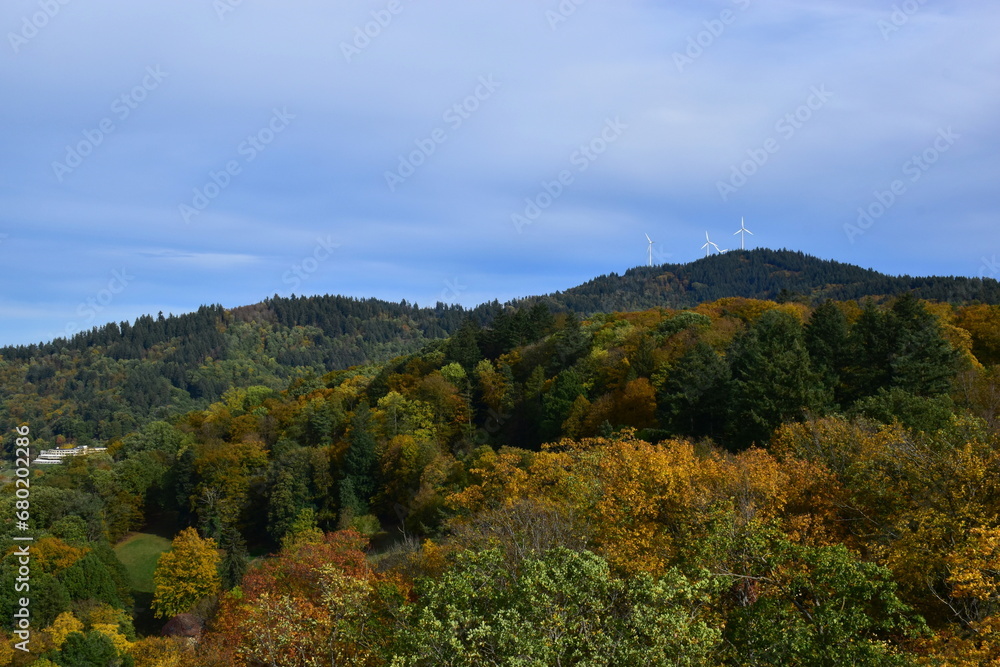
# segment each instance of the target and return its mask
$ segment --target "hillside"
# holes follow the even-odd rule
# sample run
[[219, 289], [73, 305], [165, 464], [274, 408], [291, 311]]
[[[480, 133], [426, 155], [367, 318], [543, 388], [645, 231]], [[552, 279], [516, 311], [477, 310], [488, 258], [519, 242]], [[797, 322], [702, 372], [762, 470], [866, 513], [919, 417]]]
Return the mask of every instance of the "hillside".
[[[139, 317], [134, 323], [110, 323], [66, 340], [0, 349], [0, 421], [5, 429], [25, 420], [39, 425], [40, 436], [45, 442], [105, 440], [120, 437], [145, 423], [207, 406], [230, 388], [262, 385], [279, 391], [293, 381], [359, 365], [382, 362], [417, 351], [456, 332], [465, 320], [495, 329], [494, 320], [504, 308], [496, 301], [470, 309], [439, 303], [432, 307], [340, 296], [274, 297], [252, 305], [227, 310], [219, 306], [203, 306], [196, 313]], [[842, 263], [819, 259], [797, 252], [760, 249], [712, 256], [692, 263], [630, 269], [624, 275], [608, 274], [562, 292], [516, 300], [506, 306], [526, 312], [533, 306], [557, 313], [569, 311], [585, 317], [600, 312], [632, 312], [657, 307], [681, 309], [727, 297], [817, 302], [827, 298], [847, 300], [870, 296], [884, 298], [910, 292], [924, 299], [946, 302], [1000, 303], [1000, 285], [998, 281], [948, 277], [894, 277]], [[523, 339], [524, 321], [507, 321], [498, 326], [517, 339]]]
[[[223, 339], [241, 354], [221, 366], [242, 383], [259, 376], [287, 388], [228, 386], [220, 399], [113, 439], [107, 450], [35, 471], [30, 488], [38, 586], [33, 624], [69, 635], [50, 655], [61, 664], [122, 664], [76, 656], [131, 654], [137, 664], [172, 664], [182, 667], [326, 664], [331, 645], [372, 665], [481, 664], [439, 656], [443, 645], [456, 655], [547, 653], [551, 636], [579, 636], [596, 664], [745, 664], [747, 654], [772, 656], [751, 664], [991, 664], [1000, 658], [996, 557], [1000, 532], [1000, 434], [1000, 306], [925, 302], [906, 294], [880, 303], [829, 300], [818, 305], [729, 297], [683, 310], [663, 308], [580, 317], [538, 306], [500, 311], [486, 328], [467, 318], [450, 338], [380, 364], [296, 378], [305, 367], [268, 366], [275, 375], [261, 375], [256, 341], [296, 350], [266, 309], [224, 313]], [[94, 384], [114, 385], [109, 358], [98, 356], [90, 367], [67, 353], [56, 361], [87, 369], [83, 387], [59, 367], [47, 381], [63, 382], [65, 394], [45, 394], [34, 409], [51, 411], [30, 425], [33, 442]], [[198, 644], [178, 644], [159, 637], [157, 622], [185, 612], [209, 621]], [[19, 567], [10, 530], [0, 533], [0, 578], [11, 583]], [[145, 374], [170, 350], [156, 343], [148, 359], [116, 362]], [[152, 534], [150, 523], [178, 527], [169, 552], [152, 561], [167, 545]], [[0, 516], [15, 517], [15, 488], [8, 483], [0, 495]], [[0, 604], [14, 606], [10, 586], [0, 589]], [[945, 661], [951, 655], [974, 655], [972, 662]], [[111, 546], [140, 529], [140, 538]]]
[[891, 276], [869, 269], [786, 250], [755, 249], [748, 251], [732, 251], [687, 263], [633, 268], [620, 275], [614, 273], [596, 278], [579, 286], [544, 297], [562, 308], [582, 314], [642, 310], [654, 307], [685, 308], [727, 297], [766, 299], [792, 299], [815, 303], [823, 299], [846, 300], [892, 296], [910, 292], [919, 298], [952, 303], [976, 301], [989, 304], [1000, 304], [1000, 284], [996, 280], [959, 277], [927, 277]]

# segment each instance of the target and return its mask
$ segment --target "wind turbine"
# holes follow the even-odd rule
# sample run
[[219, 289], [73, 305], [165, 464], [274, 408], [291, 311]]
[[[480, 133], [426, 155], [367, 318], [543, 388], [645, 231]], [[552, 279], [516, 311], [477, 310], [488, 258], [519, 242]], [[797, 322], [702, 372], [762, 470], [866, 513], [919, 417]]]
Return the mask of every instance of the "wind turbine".
[[736, 235], [741, 235], [741, 250], [745, 249], [745, 234], [753, 234], [750, 230], [746, 229], [744, 224], [744, 220], [741, 216], [741, 229], [733, 234]]
[[648, 248], [648, 256], [649, 254], [648, 266], [653, 267], [652, 258], [652, 247], [655, 242], [646, 234], [645, 235], [649, 243]]
[[716, 249], [717, 253], [721, 254], [722, 252], [717, 244], [710, 242], [709, 234], [706, 230], [706, 244], [703, 245], [702, 248], [706, 249], [706, 256], [707, 258], [710, 254], [712, 246]]

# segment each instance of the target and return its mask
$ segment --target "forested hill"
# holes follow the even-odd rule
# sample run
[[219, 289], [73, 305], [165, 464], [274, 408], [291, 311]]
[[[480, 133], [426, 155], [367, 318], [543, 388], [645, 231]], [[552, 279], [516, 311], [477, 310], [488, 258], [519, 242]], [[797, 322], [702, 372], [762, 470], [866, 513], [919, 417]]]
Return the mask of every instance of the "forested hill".
[[433, 307], [340, 296], [274, 297], [253, 305], [228, 310], [218, 305], [201, 307], [197, 312], [174, 316], [142, 316], [134, 322], [110, 323], [72, 337], [41, 344], [0, 348], [0, 424], [30, 421], [44, 425], [44, 440], [61, 435], [73, 443], [120, 437], [151, 419], [180, 414], [218, 400], [228, 388], [261, 385], [280, 391], [296, 379], [369, 363], [377, 363], [420, 350], [431, 341], [449, 337], [469, 318], [479, 327], [505, 329], [497, 335], [518, 340], [551, 312], [571, 311], [586, 317], [598, 312], [626, 312], [658, 307], [681, 309], [727, 297], [819, 302], [825, 298], [848, 300], [869, 296], [888, 297], [911, 291], [918, 297], [934, 301], [1000, 303], [1000, 285], [993, 279], [892, 277], [846, 264], [822, 260], [798, 252], [760, 250], [727, 252], [688, 264], [635, 268], [622, 275], [610, 274], [563, 292], [520, 299], [510, 304], [518, 313], [499, 324], [494, 320], [504, 307], [496, 301], [471, 309], [439, 303]]
[[162, 418], [206, 406], [229, 388], [262, 385], [279, 390], [295, 379], [411, 353], [457, 329], [470, 314], [485, 320], [488, 306], [471, 313], [461, 307], [439, 304], [434, 308], [420, 308], [415, 305], [335, 296], [272, 298], [256, 305], [227, 310], [218, 305], [201, 307], [197, 312], [175, 316], [142, 316], [133, 323], [112, 323], [72, 337], [41, 344], [0, 349], [0, 421], [4, 426], [24, 422], [40, 423], [40, 437], [47, 441], [60, 435], [71, 441], [84, 443], [122, 436], [152, 418]]
[[727, 297], [787, 300], [803, 300], [815, 303], [824, 299], [850, 300], [868, 297], [895, 296], [909, 292], [922, 299], [955, 303], [976, 301], [994, 305], [1000, 303], [1000, 284], [996, 280], [961, 277], [927, 277], [891, 276], [850, 264], [820, 259], [796, 251], [756, 249], [748, 251], [731, 251], [689, 263], [633, 268], [620, 275], [614, 273], [596, 278], [584, 284], [543, 298], [561, 308], [583, 314], [642, 310], [654, 307], [685, 308]]
[[[581, 315], [642, 310], [655, 307], [686, 308], [728, 297], [806, 301], [814, 304], [826, 299], [849, 300], [870, 297], [891, 297], [910, 292], [919, 298], [940, 302], [1000, 304], [1000, 282], [990, 278], [889, 276], [870, 269], [787, 250], [756, 249], [747, 251], [732, 251], [687, 263], [633, 268], [620, 275], [612, 272], [565, 291], [513, 300], [509, 305], [521, 307], [542, 301], [553, 311], [571, 311]], [[276, 296], [259, 303], [227, 310], [219, 306], [204, 306], [194, 313], [164, 317], [140, 316], [134, 323], [109, 323], [66, 339], [33, 345], [0, 347], [1, 358], [26, 360], [35, 357], [99, 347], [114, 359], [143, 358], [152, 347], [171, 340], [182, 342], [174, 357], [181, 359], [225, 354], [225, 344], [218, 332], [230, 323], [244, 322], [291, 328], [312, 326], [336, 342], [306, 356], [333, 369], [391, 358], [396, 352], [417, 349], [421, 341], [446, 337], [454, 333], [467, 316], [486, 326], [502, 307], [496, 300], [471, 309], [439, 303], [432, 307], [332, 295], [284, 298]], [[295, 365], [296, 360], [284, 354], [282, 363]]]

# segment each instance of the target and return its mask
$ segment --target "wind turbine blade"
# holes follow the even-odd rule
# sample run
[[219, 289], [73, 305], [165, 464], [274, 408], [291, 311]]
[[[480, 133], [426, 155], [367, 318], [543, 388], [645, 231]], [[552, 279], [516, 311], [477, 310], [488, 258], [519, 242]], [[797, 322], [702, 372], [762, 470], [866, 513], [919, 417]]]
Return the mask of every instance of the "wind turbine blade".
[[647, 235], [649, 234], [645, 234], [646, 237], [649, 242], [649, 243], [653, 243], [653, 242], [649, 236]]
[[747, 233], [751, 235], [753, 235], [753, 233], [749, 230], [743, 230]]
[[741, 229], [734, 233], [734, 235], [737, 235], [741, 234], [744, 230]]

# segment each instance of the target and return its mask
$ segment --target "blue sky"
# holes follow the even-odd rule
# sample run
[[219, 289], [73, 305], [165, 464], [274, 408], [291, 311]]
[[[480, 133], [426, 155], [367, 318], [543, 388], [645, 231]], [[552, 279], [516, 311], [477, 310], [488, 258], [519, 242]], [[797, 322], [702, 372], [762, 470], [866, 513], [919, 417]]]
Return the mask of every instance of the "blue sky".
[[172, 0], [168, 3], [125, 3], [106, 0], [6, 0], [0, 10], [3, 153], [0, 159], [0, 344], [33, 342], [146, 313], [190, 311], [203, 303], [243, 306], [273, 295], [337, 293], [431, 304], [439, 300], [472, 304], [564, 289], [598, 275], [645, 263], [649, 233], [658, 263], [698, 259], [706, 230], [722, 248], [736, 247], [741, 215], [754, 235], [748, 245], [791, 248], [892, 273], [997, 276], [1000, 131], [1000, 7], [994, 3], [751, 0], [677, 3], [591, 0], [363, 1]]

